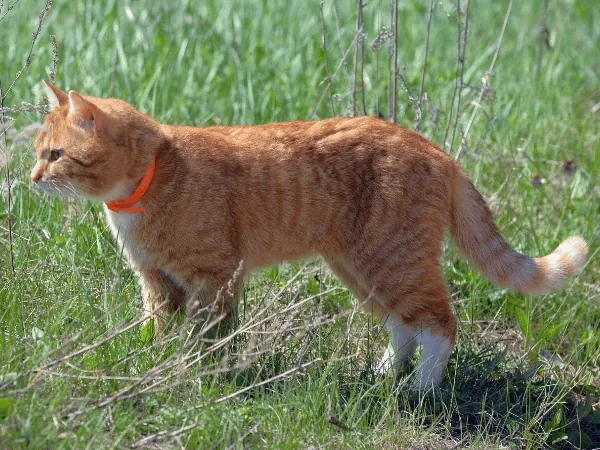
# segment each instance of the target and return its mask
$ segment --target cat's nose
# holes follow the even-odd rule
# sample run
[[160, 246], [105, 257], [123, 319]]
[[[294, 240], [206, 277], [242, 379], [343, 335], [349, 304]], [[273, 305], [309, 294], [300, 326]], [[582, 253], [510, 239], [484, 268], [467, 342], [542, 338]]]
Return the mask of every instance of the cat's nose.
[[42, 178], [44, 171], [43, 167], [38, 163], [34, 167], [31, 173], [31, 178], [34, 183], [38, 183], [41, 178]]

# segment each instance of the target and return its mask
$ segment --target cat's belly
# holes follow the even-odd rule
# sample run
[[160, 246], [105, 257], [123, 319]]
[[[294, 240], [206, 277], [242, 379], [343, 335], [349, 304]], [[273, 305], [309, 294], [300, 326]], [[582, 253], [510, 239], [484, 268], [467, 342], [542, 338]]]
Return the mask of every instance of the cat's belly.
[[308, 258], [316, 255], [322, 253], [320, 244], [312, 239], [310, 235], [295, 235], [285, 231], [278, 233], [273, 233], [270, 239], [261, 240], [250, 238], [246, 240], [243, 258], [247, 261], [251, 267], [262, 267], [276, 265], [283, 262], [292, 261]]
[[[236, 233], [220, 232], [208, 233], [194, 230], [190, 233], [196, 236], [192, 243], [182, 238], [186, 229], [177, 229], [174, 223], [172, 232], [165, 234], [150, 232], [153, 228], [140, 223], [141, 216], [137, 214], [116, 213], [106, 209], [108, 225], [129, 263], [135, 270], [159, 269], [175, 281], [180, 287], [191, 286], [200, 282], [202, 278], [209, 277], [212, 271], [230, 267], [232, 274], [242, 260], [246, 271], [250, 273], [253, 269], [311, 257], [321, 253], [323, 240], [313, 233], [308, 233], [302, 226], [291, 232], [273, 229], [268, 232], [257, 232], [256, 227]], [[209, 227], [220, 231], [226, 227]], [[205, 224], [201, 229], [206, 230]]]
[[294, 250], [287, 249], [286, 251], [272, 251], [259, 254], [251, 255], [245, 258], [248, 262], [248, 266], [251, 268], [257, 268], [277, 265], [283, 262], [287, 262], [299, 260], [314, 256], [320, 252], [313, 250], [296, 249]]

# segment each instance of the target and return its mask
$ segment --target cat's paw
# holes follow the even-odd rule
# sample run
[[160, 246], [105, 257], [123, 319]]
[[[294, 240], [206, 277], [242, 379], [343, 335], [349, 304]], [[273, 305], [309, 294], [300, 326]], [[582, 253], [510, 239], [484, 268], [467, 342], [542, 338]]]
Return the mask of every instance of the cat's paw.
[[375, 367], [375, 373], [382, 376], [387, 374], [391, 374], [396, 375], [398, 371], [398, 359], [396, 355], [390, 345], [386, 349], [384, 354]]

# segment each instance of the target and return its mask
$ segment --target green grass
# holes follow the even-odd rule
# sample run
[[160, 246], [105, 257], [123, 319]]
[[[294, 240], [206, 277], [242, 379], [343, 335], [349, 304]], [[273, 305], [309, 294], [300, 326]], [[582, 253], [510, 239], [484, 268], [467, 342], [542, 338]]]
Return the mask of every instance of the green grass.
[[[461, 323], [458, 342], [441, 392], [418, 398], [371, 369], [386, 344], [379, 323], [354, 309], [351, 297], [319, 261], [289, 264], [257, 274], [248, 281], [239, 323], [268, 319], [238, 335], [224, 348], [214, 352], [193, 333], [178, 335], [168, 345], [154, 346], [149, 329], [138, 326], [104, 339], [139, 316], [140, 296], [135, 277], [122, 263], [120, 251], [108, 233], [98, 204], [45, 198], [27, 177], [34, 160], [31, 143], [18, 132], [40, 117], [34, 113], [9, 114], [16, 119], [9, 133], [15, 278], [8, 266], [7, 189], [3, 182], [0, 209], [1, 284], [0, 294], [0, 448], [110, 448], [134, 445], [200, 448], [436, 448], [541, 448], [600, 447], [600, 324], [598, 234], [600, 151], [600, 103], [600, 10], [583, 1], [550, 0], [547, 19], [552, 48], [543, 47], [540, 70], [536, 77], [542, 2], [515, 2], [490, 85], [467, 137], [461, 160], [492, 206], [501, 229], [513, 246], [528, 254], [546, 254], [568, 235], [580, 234], [590, 242], [590, 260], [582, 274], [559, 293], [529, 299], [494, 288], [448, 248], [443, 264]], [[318, 1], [128, 2], [90, 1], [56, 2], [46, 17], [31, 62], [5, 99], [6, 107], [42, 99], [41, 81], [52, 69], [51, 33], [59, 44], [58, 86], [92, 95], [121, 97], [163, 122], [194, 125], [260, 123], [346, 114], [350, 109], [355, 9], [338, 1], [337, 20], [329, 0], [324, 1], [328, 55], [321, 48], [322, 23]], [[440, 145], [454, 119], [451, 107], [456, 71], [456, 13], [450, 0], [435, 8], [432, 22], [421, 133]], [[471, 2], [460, 118], [452, 153], [456, 152], [493, 55], [508, 2]], [[412, 129], [417, 112], [410, 97], [419, 95], [427, 28], [427, 2], [400, 1], [399, 67], [399, 123]], [[367, 113], [388, 115], [388, 44], [375, 53], [370, 45], [384, 25], [389, 29], [388, 2], [372, 0], [365, 6], [365, 68]], [[5, 91], [26, 60], [43, 1], [23, 0], [1, 22], [0, 80]], [[202, 359], [182, 373], [175, 362], [188, 351]], [[332, 76], [332, 103], [326, 89], [327, 65]], [[59, 359], [88, 346], [94, 347], [65, 361]], [[219, 372], [224, 360], [240, 368]], [[575, 161], [575, 171], [565, 170], [564, 161]], [[154, 381], [162, 381], [150, 391], [144, 391]], [[349, 48], [347, 64], [339, 64]]]

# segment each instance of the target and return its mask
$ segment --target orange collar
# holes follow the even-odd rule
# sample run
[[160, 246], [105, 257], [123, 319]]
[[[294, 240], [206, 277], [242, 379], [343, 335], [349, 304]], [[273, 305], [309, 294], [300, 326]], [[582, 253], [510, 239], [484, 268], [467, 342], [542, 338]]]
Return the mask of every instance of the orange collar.
[[144, 175], [140, 183], [131, 196], [124, 200], [118, 200], [107, 202], [106, 205], [112, 212], [140, 213], [145, 211], [145, 207], [138, 207], [132, 206], [142, 198], [148, 189], [152, 181], [155, 169], [156, 157], [153, 157], [152, 163]]

